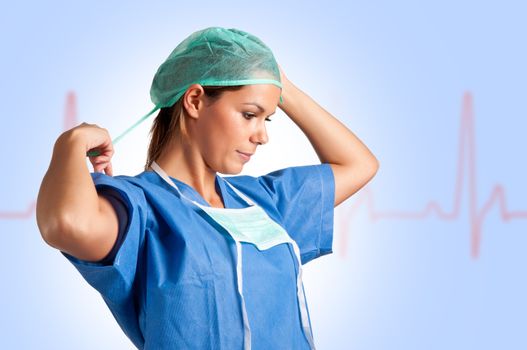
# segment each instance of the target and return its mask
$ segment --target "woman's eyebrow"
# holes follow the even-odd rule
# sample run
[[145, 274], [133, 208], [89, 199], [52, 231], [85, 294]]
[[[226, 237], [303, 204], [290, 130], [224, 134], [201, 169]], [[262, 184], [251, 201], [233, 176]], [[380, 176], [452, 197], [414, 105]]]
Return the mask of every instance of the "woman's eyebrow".
[[260, 111], [261, 112], [265, 111], [264, 110], [264, 108], [255, 102], [246, 102], [248, 103], [244, 103], [242, 104], [247, 104], [256, 106]]
[[[248, 102], [246, 103], [242, 103], [244, 104], [253, 105], [257, 107], [260, 111], [260, 112], [264, 112], [265, 110], [262, 106], [255, 102]], [[268, 116], [270, 116], [274, 114], [276, 112], [273, 112], [273, 113]]]

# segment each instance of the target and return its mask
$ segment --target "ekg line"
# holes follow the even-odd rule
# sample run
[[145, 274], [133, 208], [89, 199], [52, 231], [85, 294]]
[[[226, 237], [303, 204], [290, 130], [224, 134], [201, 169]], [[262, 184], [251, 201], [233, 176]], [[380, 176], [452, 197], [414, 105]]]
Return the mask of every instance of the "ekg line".
[[340, 253], [345, 256], [347, 244], [350, 221], [361, 206], [365, 206], [369, 217], [371, 221], [386, 220], [423, 220], [435, 212], [440, 219], [452, 221], [457, 220], [460, 216], [463, 187], [463, 180], [466, 170], [468, 174], [469, 209], [471, 248], [471, 256], [475, 259], [479, 258], [482, 238], [482, 228], [487, 214], [496, 202], [499, 207], [500, 214], [502, 221], [509, 221], [515, 219], [527, 219], [527, 211], [508, 211], [505, 190], [501, 184], [496, 184], [493, 188], [490, 195], [481, 208], [477, 208], [476, 169], [476, 156], [474, 124], [473, 99], [470, 93], [466, 92], [463, 97], [460, 131], [459, 136], [456, 184], [453, 195], [453, 208], [450, 212], [443, 210], [436, 201], [430, 201], [423, 210], [414, 212], [404, 211], [379, 211], [375, 209], [373, 193], [367, 185], [361, 192], [356, 202], [343, 208], [342, 218], [340, 222], [341, 226], [340, 244], [343, 249]]
[[36, 207], [36, 201], [32, 201], [25, 211], [0, 211], [0, 219], [10, 220], [23, 219], [28, 219], [32, 217], [35, 211]]
[[[66, 97], [66, 101], [64, 118], [63, 123], [64, 130], [68, 130], [76, 126], [77, 120], [77, 115], [76, 96], [74, 92], [69, 92]], [[4, 219], [5, 220], [30, 219], [34, 215], [36, 208], [36, 201], [32, 201], [29, 205], [26, 210], [22, 211], [0, 211], [0, 220]]]
[[[340, 243], [343, 248], [341, 254], [346, 255], [348, 232], [351, 220], [358, 210], [363, 206], [367, 207], [368, 216], [372, 221], [385, 220], [424, 220], [435, 211], [439, 219], [452, 221], [460, 218], [461, 198], [463, 190], [463, 179], [467, 169], [468, 173], [469, 209], [471, 247], [471, 256], [475, 258], [479, 257], [482, 237], [482, 227], [486, 216], [496, 201], [499, 207], [501, 219], [505, 221], [516, 219], [527, 219], [527, 211], [508, 211], [505, 190], [501, 184], [496, 184], [490, 195], [481, 208], [477, 209], [476, 168], [475, 160], [476, 156], [474, 128], [473, 97], [470, 93], [466, 92], [463, 97], [460, 129], [459, 134], [457, 171], [456, 182], [453, 197], [453, 208], [451, 212], [444, 211], [436, 201], [430, 201], [423, 210], [414, 212], [392, 211], [379, 211], [375, 209], [375, 197], [368, 186], [362, 189], [356, 202], [340, 209], [340, 213], [345, 212], [340, 223], [341, 227]], [[72, 92], [67, 93], [64, 120], [64, 131], [76, 126], [77, 120], [76, 95]], [[24, 211], [0, 211], [0, 219], [10, 220], [25, 219], [31, 218], [35, 214], [36, 201], [32, 201]], [[466, 156], [469, 161], [464, 161]]]

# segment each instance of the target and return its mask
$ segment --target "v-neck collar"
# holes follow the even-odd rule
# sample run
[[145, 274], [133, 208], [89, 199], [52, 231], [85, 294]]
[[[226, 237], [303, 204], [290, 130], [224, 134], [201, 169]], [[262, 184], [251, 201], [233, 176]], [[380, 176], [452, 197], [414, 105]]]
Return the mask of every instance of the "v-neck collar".
[[[193, 187], [184, 182], [173, 177], [169, 176], [169, 177], [177, 186], [183, 194], [185, 196], [190, 199], [192, 199], [199, 203], [199, 204], [211, 207], [210, 203], [209, 203], [202, 197], [200, 193], [196, 191]], [[215, 189], [220, 196], [224, 204], [225, 208], [227, 208], [228, 204], [226, 201], [225, 191], [226, 193], [225, 185], [217, 174], [215, 177]]]
[[[237, 208], [240, 206], [235, 204], [239, 202], [234, 198], [239, 196], [229, 189], [223, 178], [221, 178], [217, 173], [215, 176], [215, 188], [221, 197], [225, 208]], [[200, 204], [211, 207], [210, 205], [193, 187], [182, 181], [176, 178], [169, 176], [169, 177], [176, 185], [183, 194], [185, 196], [190, 199], [194, 200]], [[152, 173], [151, 176], [153, 176], [157, 179], [161, 180], [160, 182], [165, 183], [153, 170], [151, 171], [145, 171], [142, 173]], [[244, 204], [245, 202], [241, 197], [240, 199]], [[242, 206], [246, 206], [246, 204]]]

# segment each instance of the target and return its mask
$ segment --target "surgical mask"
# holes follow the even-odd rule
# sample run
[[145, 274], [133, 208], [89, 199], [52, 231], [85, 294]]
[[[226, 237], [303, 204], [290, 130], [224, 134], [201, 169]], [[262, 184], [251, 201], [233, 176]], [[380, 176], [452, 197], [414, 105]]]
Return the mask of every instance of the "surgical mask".
[[228, 208], [217, 208], [202, 205], [184, 196], [177, 186], [157, 163], [153, 162], [151, 168], [172, 187], [177, 191], [181, 198], [190, 202], [201, 209], [227, 232], [236, 243], [237, 251], [236, 265], [238, 293], [240, 297], [244, 327], [244, 349], [251, 350], [251, 334], [249, 321], [247, 316], [243, 291], [242, 266], [242, 249], [241, 242], [253, 244], [260, 250], [266, 250], [283, 243], [291, 244], [293, 248], [298, 265], [297, 286], [297, 300], [299, 305], [303, 330], [311, 349], [315, 349], [308, 317], [305, 295], [302, 284], [302, 269], [299, 248], [295, 241], [287, 234], [286, 230], [270, 218], [265, 211], [244, 194], [224, 179], [220, 177], [231, 189], [247, 203], [249, 207], [236, 209]]

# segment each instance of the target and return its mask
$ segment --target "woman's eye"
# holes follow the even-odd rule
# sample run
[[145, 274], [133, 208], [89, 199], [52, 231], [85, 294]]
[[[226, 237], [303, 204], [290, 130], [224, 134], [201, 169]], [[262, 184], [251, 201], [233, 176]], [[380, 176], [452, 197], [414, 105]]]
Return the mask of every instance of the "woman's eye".
[[[249, 119], [248, 120], [253, 118], [257, 116], [253, 113], [248, 112], [244, 112], [243, 114], [245, 119]], [[273, 121], [268, 117], [266, 118], [265, 119], [265, 120], [271, 122], [269, 121]]]
[[269, 117], [264, 120], [271, 122], [272, 121]]

